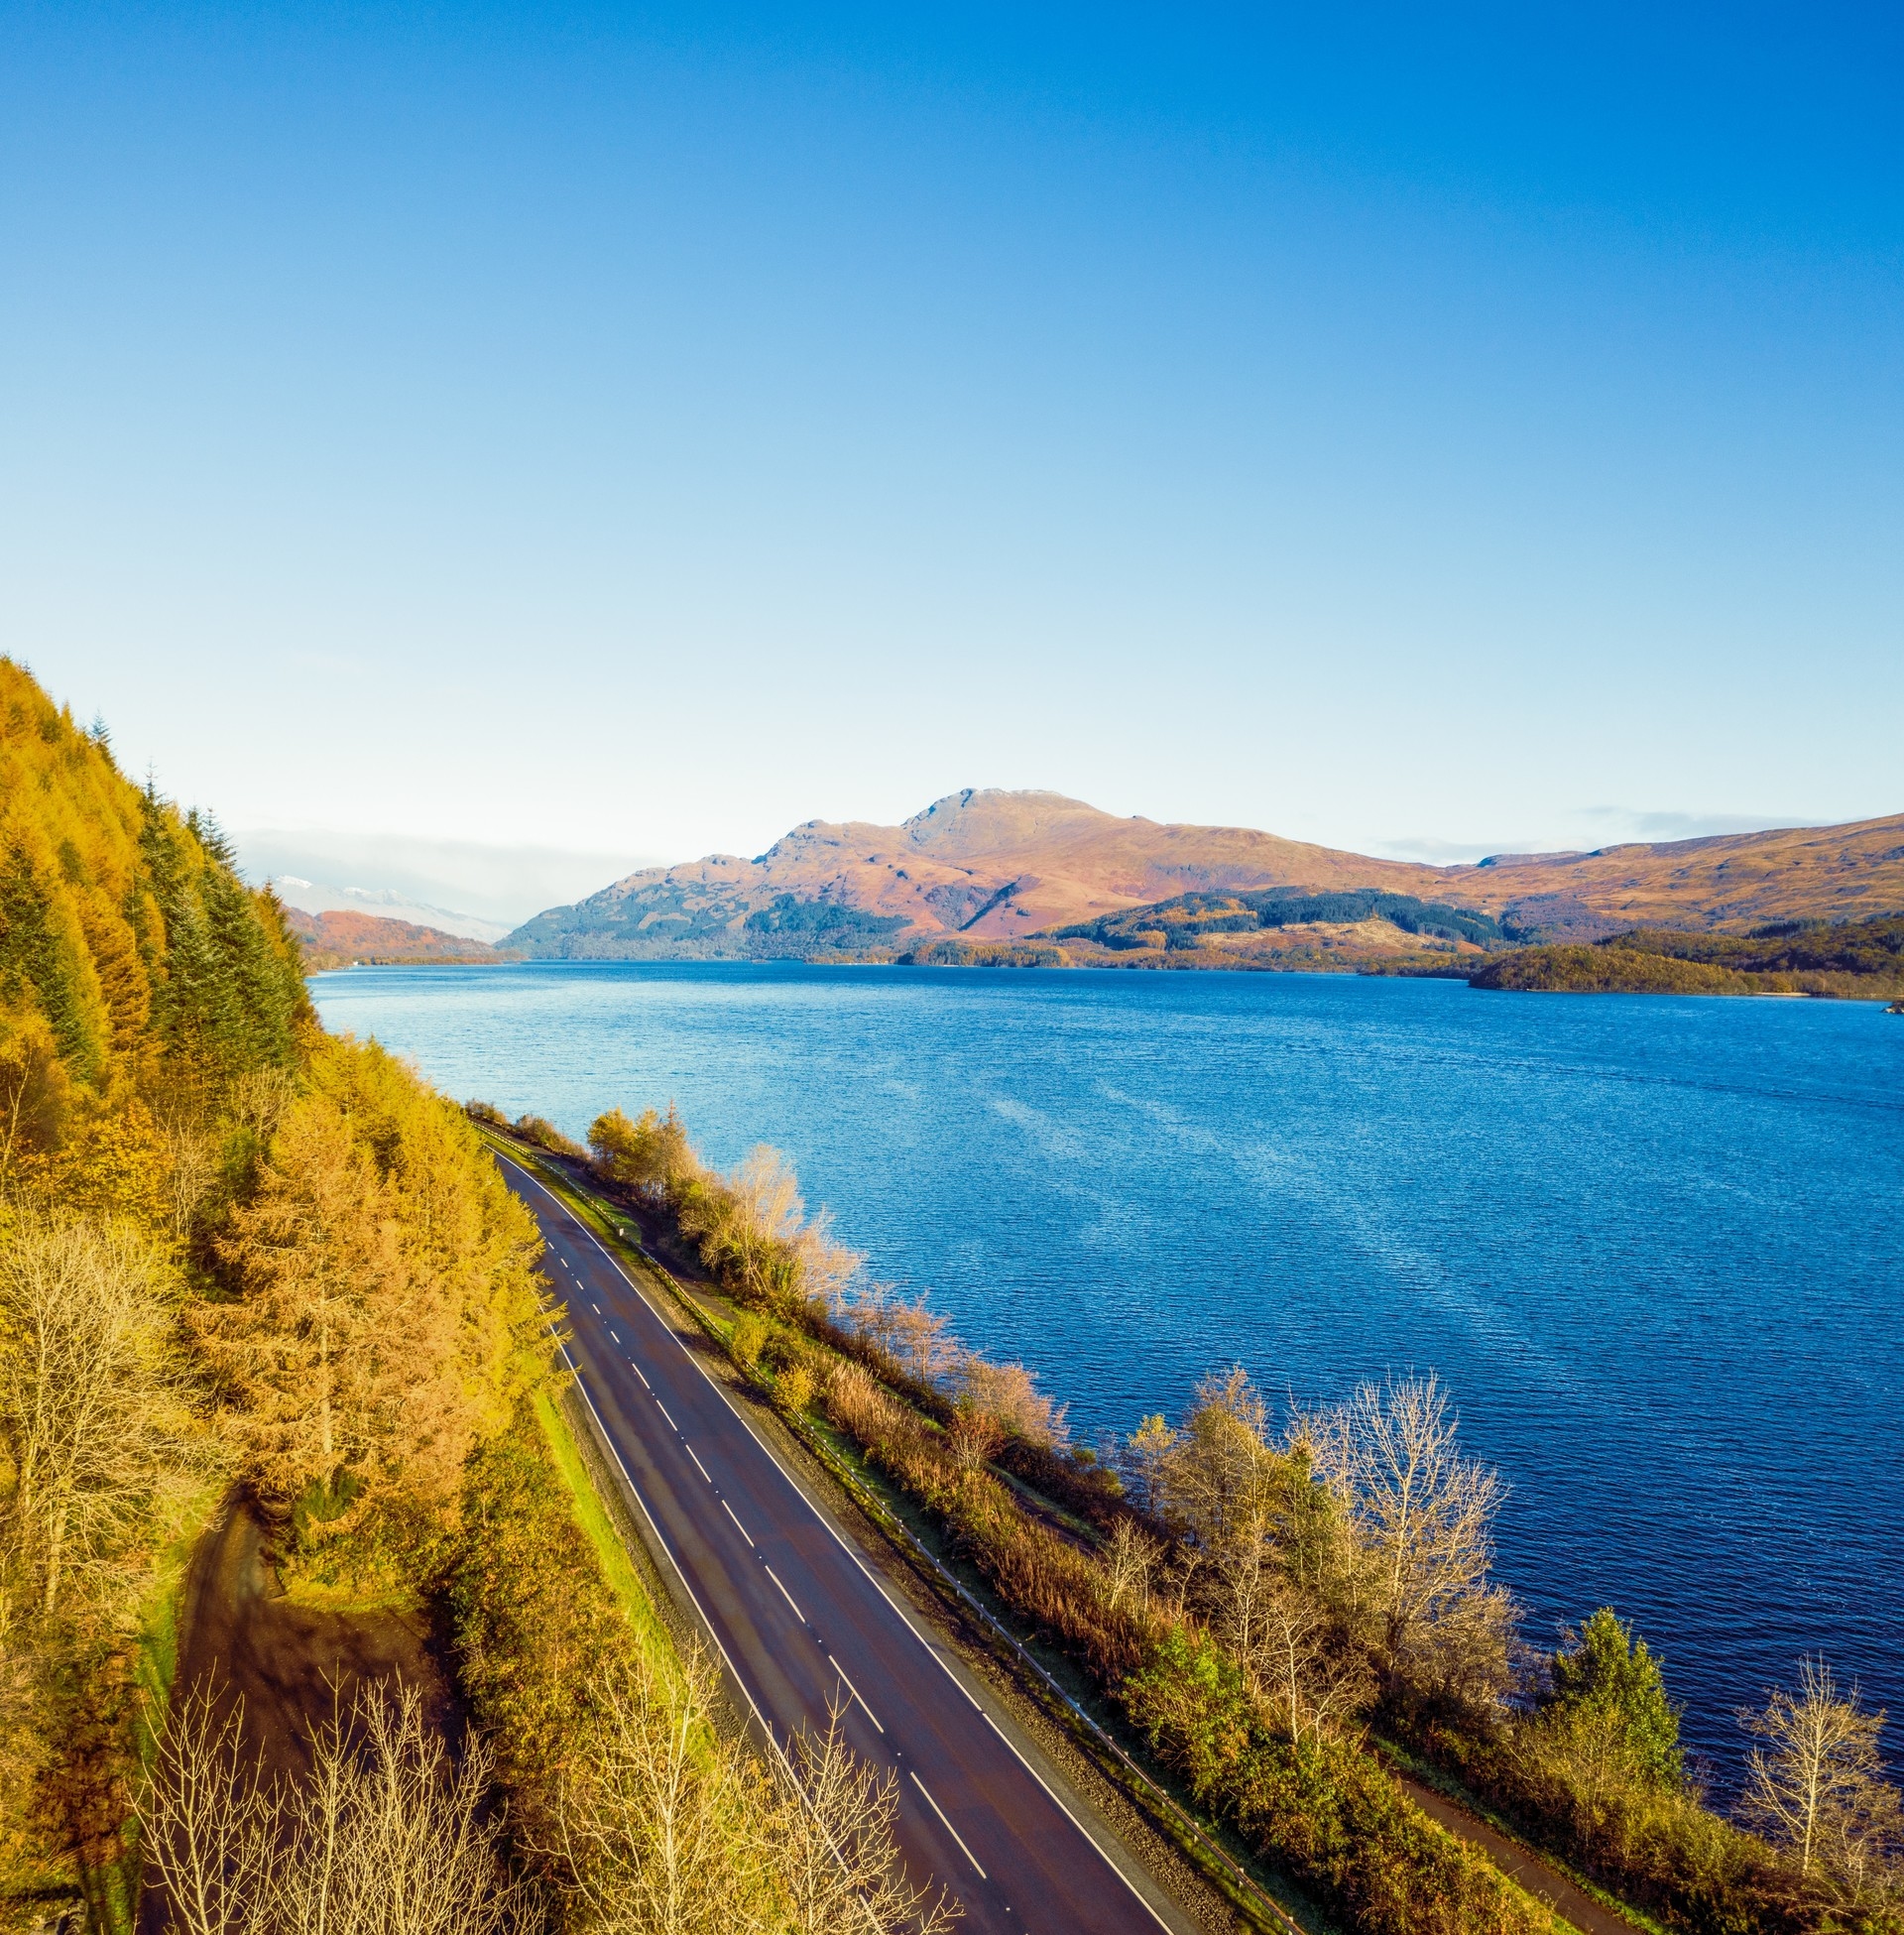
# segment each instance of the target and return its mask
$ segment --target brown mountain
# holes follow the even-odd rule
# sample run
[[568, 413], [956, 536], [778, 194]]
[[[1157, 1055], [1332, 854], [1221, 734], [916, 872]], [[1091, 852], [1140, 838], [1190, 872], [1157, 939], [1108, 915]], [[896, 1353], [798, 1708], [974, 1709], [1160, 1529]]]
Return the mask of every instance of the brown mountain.
[[1568, 902], [1589, 909], [1610, 930], [1643, 926], [1742, 929], [1777, 920], [1814, 917], [1848, 920], [1904, 909], [1904, 814], [1837, 826], [1771, 830], [1655, 844], [1628, 844], [1582, 854], [1502, 856], [1477, 867], [1446, 870], [1446, 899], [1463, 900], [1528, 917], [1528, 924], [1548, 926], [1569, 913]]
[[811, 947], [863, 947], [959, 932], [981, 938], [1008, 939], [1187, 891], [1305, 882], [1321, 885], [1378, 884], [1408, 894], [1440, 879], [1435, 869], [1360, 858], [1247, 829], [1194, 827], [1119, 818], [1054, 792], [982, 789], [948, 795], [898, 827], [815, 821], [793, 829], [757, 860], [718, 855], [677, 867], [641, 870], [571, 907], [548, 909], [507, 938], [536, 954], [802, 952]]
[[287, 907], [284, 918], [302, 949], [306, 968], [315, 972], [359, 962], [376, 964], [432, 960], [447, 962], [486, 962], [508, 957], [486, 943], [415, 923], [343, 909], [312, 913]]
[[1705, 926], [1904, 907], [1904, 816], [1847, 827], [1746, 835], [1437, 868], [1375, 859], [1245, 829], [1168, 824], [1115, 816], [1053, 792], [973, 789], [946, 796], [900, 826], [809, 821], [754, 860], [725, 855], [635, 873], [575, 906], [548, 909], [518, 929], [505, 944], [542, 956], [668, 957], [803, 954], [900, 947], [958, 932], [973, 939], [1009, 940], [1190, 893], [1367, 888], [1502, 914], [1527, 932], [1581, 938], [1642, 923]]

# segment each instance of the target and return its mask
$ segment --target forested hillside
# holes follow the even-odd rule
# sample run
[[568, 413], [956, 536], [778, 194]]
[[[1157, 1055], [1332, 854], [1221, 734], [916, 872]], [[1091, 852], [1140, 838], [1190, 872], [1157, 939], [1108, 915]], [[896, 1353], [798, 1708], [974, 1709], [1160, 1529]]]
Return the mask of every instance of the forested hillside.
[[357, 964], [378, 965], [423, 961], [484, 964], [511, 957], [485, 942], [409, 921], [347, 909], [332, 909], [314, 913], [288, 907], [285, 910], [286, 925], [299, 945], [306, 969], [315, 972]]
[[1799, 920], [1770, 923], [1743, 934], [1642, 928], [1613, 934], [1591, 944], [1534, 946], [1506, 955], [1471, 977], [1471, 986], [1513, 991], [1731, 994], [1813, 994], [1872, 999], [1904, 996], [1904, 913], [1851, 921]]
[[284, 1106], [316, 1033], [297, 955], [275, 902], [244, 887], [215, 828], [120, 776], [102, 732], [80, 732], [20, 667], [0, 660], [0, 1427], [6, 1454], [0, 1523], [0, 1870], [14, 1904], [80, 1894], [94, 1922], [125, 1914], [132, 1759], [148, 1677], [162, 1666], [161, 1605], [186, 1539], [221, 1493], [234, 1460], [180, 1322], [222, 1208], [245, 1190], [266, 1122]]
[[203, 1935], [490, 1935], [499, 1930], [862, 1930], [868, 1897], [892, 1910], [882, 1927], [932, 1921], [893, 1859], [892, 1791], [831, 1734], [795, 1741], [772, 1769], [717, 1722], [710, 1675], [675, 1647], [592, 1487], [566, 1416], [535, 1225], [500, 1177], [463, 1112], [375, 1045], [327, 1036], [315, 1023], [281, 907], [240, 881], [215, 827], [123, 779], [101, 731], [79, 731], [19, 666], [0, 660], [0, 1930]]

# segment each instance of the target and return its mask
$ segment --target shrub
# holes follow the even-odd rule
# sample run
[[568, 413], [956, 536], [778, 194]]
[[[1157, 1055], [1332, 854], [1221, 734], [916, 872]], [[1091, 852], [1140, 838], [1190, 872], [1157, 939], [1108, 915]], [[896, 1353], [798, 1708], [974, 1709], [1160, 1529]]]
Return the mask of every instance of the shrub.
[[757, 1313], [745, 1310], [734, 1319], [728, 1342], [730, 1351], [738, 1362], [751, 1371], [760, 1358], [767, 1339], [767, 1325]]
[[588, 1152], [583, 1147], [564, 1135], [544, 1118], [527, 1113], [514, 1124], [515, 1133], [524, 1140], [550, 1152], [572, 1158], [585, 1158]]
[[1201, 1801], [1233, 1820], [1256, 1850], [1313, 1891], [1322, 1904], [1365, 1935], [1532, 1935], [1551, 1926], [1491, 1867], [1421, 1813], [1377, 1761], [1346, 1743], [1321, 1738], [1292, 1743], [1266, 1731], [1239, 1674], [1209, 1640], [1175, 1625], [1122, 1689], [1125, 1708]]
[[813, 1375], [803, 1363], [794, 1362], [782, 1369], [776, 1378], [775, 1389], [775, 1401], [791, 1415], [797, 1417], [804, 1414], [813, 1399], [815, 1385]]

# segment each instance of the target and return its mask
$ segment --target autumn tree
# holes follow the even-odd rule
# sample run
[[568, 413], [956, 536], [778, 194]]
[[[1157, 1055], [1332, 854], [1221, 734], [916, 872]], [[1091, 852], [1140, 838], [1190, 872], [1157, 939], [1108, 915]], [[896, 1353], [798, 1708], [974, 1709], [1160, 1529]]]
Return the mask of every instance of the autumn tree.
[[1136, 1430], [1124, 1440], [1118, 1451], [1117, 1468], [1131, 1495], [1142, 1510], [1153, 1516], [1162, 1516], [1165, 1509], [1164, 1474], [1166, 1461], [1177, 1435], [1160, 1413], [1144, 1417]]
[[1198, 1387], [1194, 1406], [1160, 1458], [1157, 1489], [1164, 1516], [1212, 1554], [1262, 1539], [1272, 1516], [1278, 1477], [1278, 1455], [1268, 1442], [1268, 1407], [1241, 1366], [1205, 1378]]
[[671, 1102], [664, 1116], [650, 1108], [633, 1123], [619, 1107], [604, 1113], [591, 1125], [587, 1139], [598, 1171], [608, 1180], [646, 1193], [660, 1201], [669, 1197], [676, 1183], [700, 1166], [688, 1143], [684, 1126]]
[[303, 1091], [282, 1111], [252, 1196], [232, 1207], [217, 1250], [235, 1295], [192, 1312], [207, 1354], [237, 1405], [237, 1421], [258, 1484], [287, 1502], [313, 1491], [331, 1509], [396, 1493], [450, 1511], [471, 1443], [503, 1420], [533, 1368], [541, 1312], [532, 1270], [537, 1244], [528, 1217], [480, 1153], [465, 1119], [376, 1047], [329, 1041], [311, 1059]]

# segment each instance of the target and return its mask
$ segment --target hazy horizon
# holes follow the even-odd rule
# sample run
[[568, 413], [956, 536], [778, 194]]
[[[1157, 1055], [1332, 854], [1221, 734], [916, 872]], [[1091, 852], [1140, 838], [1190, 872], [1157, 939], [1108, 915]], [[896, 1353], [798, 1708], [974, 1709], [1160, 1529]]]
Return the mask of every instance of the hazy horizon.
[[[416, 840], [403, 836], [341, 835], [322, 829], [228, 829], [237, 845], [239, 862], [253, 882], [275, 879], [283, 899], [311, 912], [338, 907], [410, 920], [492, 941], [541, 909], [578, 901], [643, 868], [684, 865], [712, 857], [754, 857], [795, 828], [789, 826], [748, 849], [705, 848], [692, 854], [616, 856], [596, 851]], [[1705, 820], [1678, 814], [1630, 814], [1606, 807], [1581, 817], [1602, 830], [1595, 846], [1671, 841], [1818, 822], [1717, 816]], [[1409, 860], [1435, 866], [1459, 866], [1494, 854], [1554, 851], [1512, 841], [1475, 850], [1430, 851], [1441, 843], [1423, 841], [1369, 849], [1373, 857]], [[861, 822], [896, 826], [908, 815], [895, 820]]]

